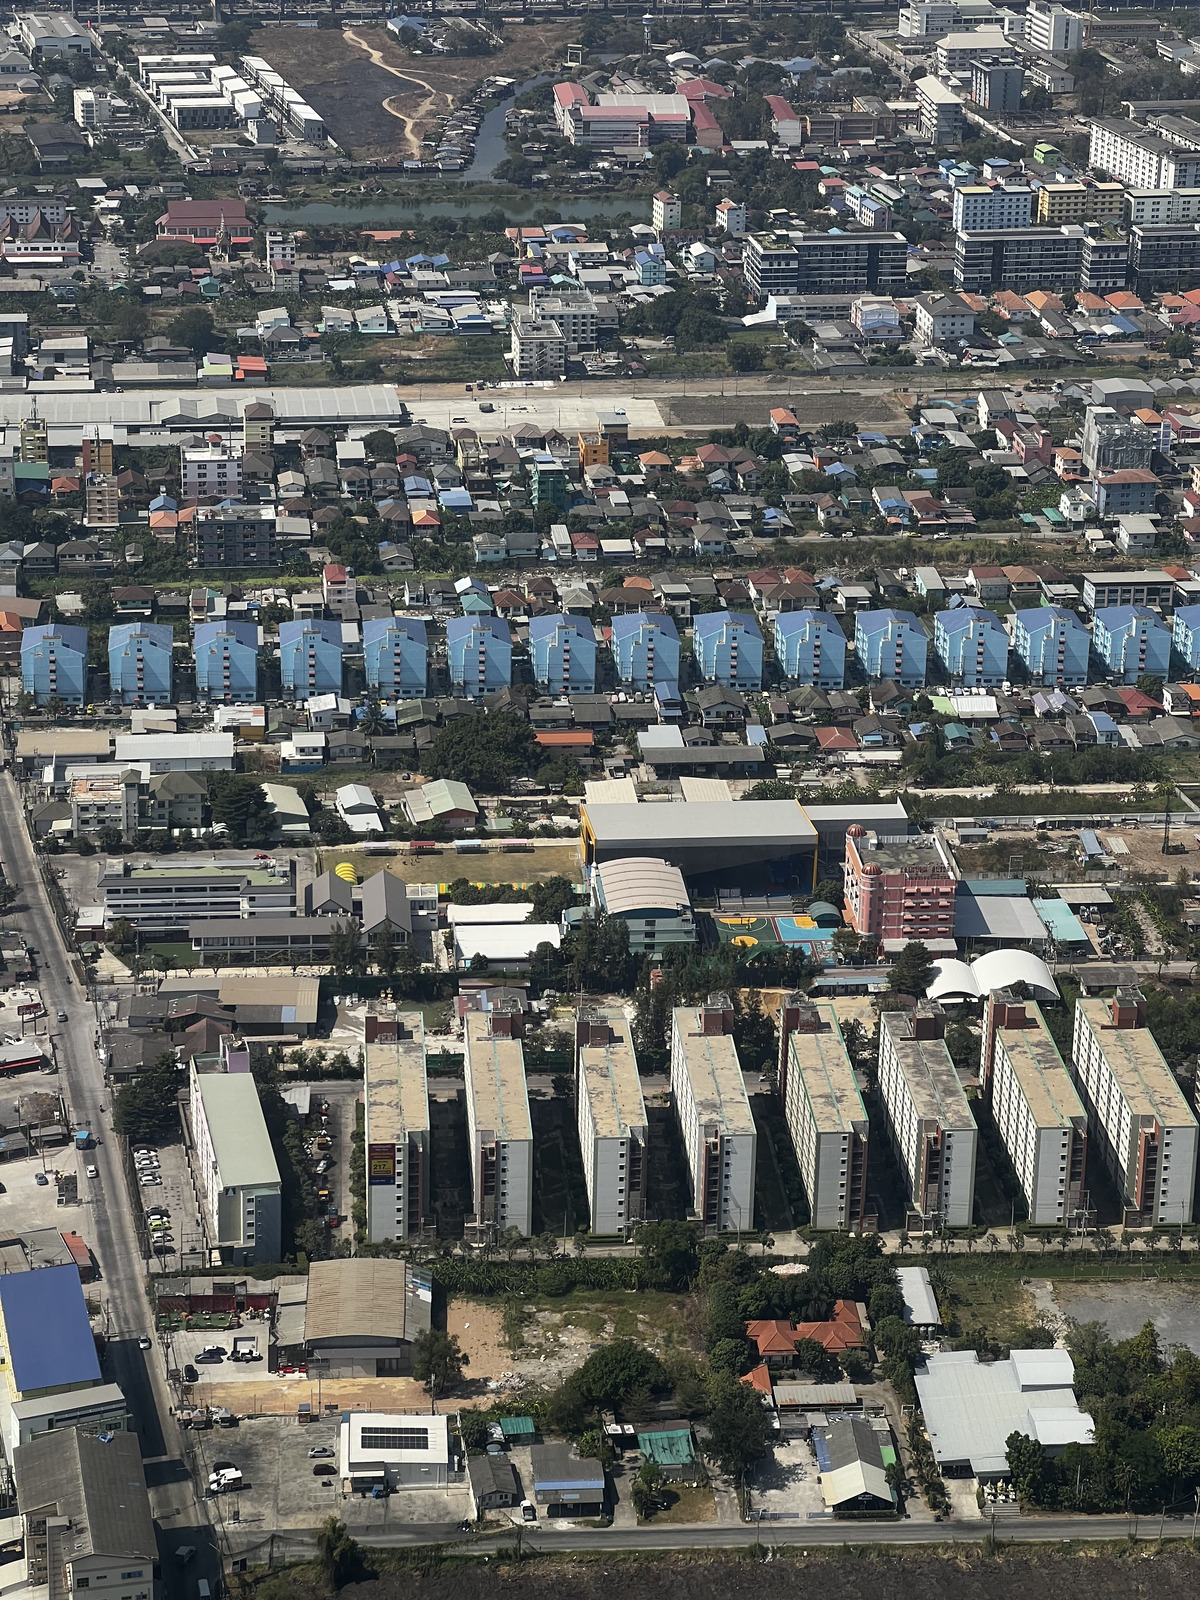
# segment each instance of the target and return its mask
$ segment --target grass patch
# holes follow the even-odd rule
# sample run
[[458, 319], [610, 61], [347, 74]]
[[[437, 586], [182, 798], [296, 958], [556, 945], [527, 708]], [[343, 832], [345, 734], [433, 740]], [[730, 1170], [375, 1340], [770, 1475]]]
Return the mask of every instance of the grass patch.
[[637, 1519], [640, 1526], [680, 1525], [715, 1522], [717, 1514], [714, 1492], [708, 1485], [680, 1485], [660, 1485], [656, 1492], [664, 1503], [651, 1519]]
[[947, 1263], [946, 1274], [950, 1281], [954, 1307], [964, 1333], [983, 1327], [1000, 1342], [1007, 1342], [1017, 1329], [1035, 1321], [1034, 1299], [1018, 1275], [998, 1269], [988, 1273], [960, 1273]]

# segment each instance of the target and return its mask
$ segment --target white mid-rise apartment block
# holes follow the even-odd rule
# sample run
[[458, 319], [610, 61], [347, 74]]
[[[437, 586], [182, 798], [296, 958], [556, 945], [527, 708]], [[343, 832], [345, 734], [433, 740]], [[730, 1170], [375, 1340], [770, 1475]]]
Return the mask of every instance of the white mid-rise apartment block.
[[589, 1227], [593, 1235], [625, 1235], [631, 1224], [645, 1218], [648, 1141], [648, 1123], [630, 1025], [622, 1013], [588, 1008], [579, 1011], [576, 1024], [577, 1071], [576, 1076], [577, 1123], [590, 1211]]
[[953, 3], [930, 3], [926, 0], [915, 0], [900, 9], [898, 21], [898, 33], [901, 38], [927, 37], [938, 38], [953, 31], [1003, 26], [1006, 14], [998, 9], [987, 0], [957, 0]]
[[695, 1215], [707, 1232], [746, 1231], [753, 1229], [757, 1134], [732, 1033], [734, 1012], [729, 997], [716, 994], [699, 1006], [674, 1009], [671, 1045], [671, 1091], [691, 1174]]
[[[365, 1045], [365, 1125], [367, 1235], [371, 1243], [421, 1238], [429, 1216], [430, 1122], [423, 1015], [418, 1011], [382, 1018], [368, 1017], [368, 1041]], [[385, 1035], [370, 1040], [370, 1032], [379, 1030]]]
[[557, 325], [570, 351], [596, 348], [598, 333], [598, 309], [594, 297], [588, 292], [559, 291], [543, 286], [536, 286], [529, 291], [530, 315], [543, 321], [548, 320]]
[[537, 315], [516, 317], [511, 328], [509, 357], [515, 377], [529, 379], [562, 377], [566, 371], [567, 340], [559, 323], [554, 319]]
[[1080, 13], [1040, 0], [1030, 0], [1025, 15], [1025, 40], [1032, 48], [1051, 53], [1074, 53], [1082, 48], [1085, 23], [1085, 19]]
[[1090, 1135], [1123, 1198], [1126, 1226], [1182, 1225], [1192, 1222], [1197, 1162], [1198, 1129], [1196, 1117], [1146, 1024], [1145, 1000], [1137, 990], [1118, 991], [1114, 999], [1081, 999], [1076, 1004], [1072, 1051], [1074, 1080], [1088, 1111]]
[[1104, 171], [1133, 189], [1170, 190], [1200, 187], [1200, 152], [1175, 144], [1134, 122], [1121, 119], [1096, 119], [1091, 122], [1088, 161], [1090, 167]]
[[1200, 187], [1173, 189], [1128, 189], [1125, 196], [1128, 214], [1127, 220], [1131, 224], [1186, 224], [1200, 221]]
[[250, 1072], [199, 1071], [194, 1060], [189, 1073], [189, 1117], [194, 1148], [193, 1170], [197, 1180], [207, 1248], [214, 1264], [240, 1265], [279, 1261], [281, 1252], [281, 1180], [260, 1103], [256, 1082]]
[[494, 1009], [485, 1013], [469, 1013], [464, 1020], [464, 1068], [474, 1213], [468, 1230], [480, 1238], [495, 1237], [513, 1227], [524, 1237], [532, 1232], [532, 1134], [521, 1035], [520, 1010]]
[[780, 1017], [779, 1093], [810, 1207], [810, 1226], [819, 1229], [861, 1230], [866, 1216], [869, 1122], [833, 1004], [813, 1003], [800, 994], [784, 996]]
[[909, 1189], [910, 1223], [915, 1226], [957, 1228], [972, 1225], [978, 1133], [975, 1121], [944, 1039], [945, 1016], [922, 1005], [914, 1012], [887, 1012], [880, 1016], [878, 1086], [891, 1142]]
[[1087, 1113], [1038, 1007], [1004, 990], [989, 995], [981, 1051], [981, 1078], [997, 1130], [1009, 1156], [1026, 1201], [1028, 1221], [1034, 1226], [1061, 1226], [1081, 1217], [1086, 1209]]
[[997, 184], [965, 185], [954, 190], [952, 218], [954, 230], [990, 230], [1015, 227], [1029, 227], [1032, 218], [1033, 192], [1027, 184]]
[[205, 445], [201, 446], [185, 446], [181, 448], [181, 492], [185, 500], [208, 497], [231, 498], [240, 496], [242, 485], [241, 456], [229, 445]]

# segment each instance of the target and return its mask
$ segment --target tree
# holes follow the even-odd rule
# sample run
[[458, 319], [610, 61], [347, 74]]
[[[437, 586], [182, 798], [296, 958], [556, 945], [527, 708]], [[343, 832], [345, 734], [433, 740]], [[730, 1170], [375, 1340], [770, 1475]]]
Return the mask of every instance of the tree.
[[267, 841], [274, 829], [274, 812], [264, 792], [261, 780], [251, 775], [228, 772], [213, 772], [208, 777], [209, 800], [213, 823], [224, 826], [231, 843], [238, 845], [261, 845]]
[[699, 1230], [696, 1224], [673, 1220], [667, 1220], [655, 1223], [645, 1223], [638, 1229], [636, 1237], [641, 1259], [649, 1267], [654, 1284], [669, 1289], [683, 1289], [691, 1284], [699, 1270]]
[[469, 1357], [460, 1349], [457, 1337], [442, 1330], [432, 1328], [418, 1335], [413, 1347], [413, 1377], [426, 1385], [431, 1398], [435, 1398], [447, 1389], [462, 1383], [465, 1368], [469, 1363]]
[[765, 1453], [767, 1438], [766, 1412], [756, 1391], [727, 1374], [715, 1374], [710, 1384], [710, 1406], [707, 1424], [709, 1452], [723, 1472], [739, 1477]]
[[168, 335], [173, 343], [188, 348], [198, 357], [223, 346], [223, 341], [216, 333], [212, 314], [206, 307], [196, 306], [187, 309], [174, 318], [168, 327]]
[[836, 1360], [817, 1339], [803, 1338], [796, 1341], [796, 1363], [800, 1370], [810, 1375], [813, 1383], [823, 1383], [835, 1381], [838, 1369]]
[[182, 1081], [174, 1055], [165, 1051], [149, 1069], [121, 1086], [113, 1099], [113, 1131], [129, 1139], [139, 1139], [157, 1143], [178, 1131], [177, 1100]]
[[392, 926], [386, 918], [373, 935], [371, 940], [370, 951], [371, 960], [380, 975], [390, 977], [395, 973], [397, 964], [397, 955]]
[[336, 977], [343, 978], [362, 972], [365, 965], [358, 924], [348, 921], [339, 921], [331, 928], [329, 946], [330, 967]]
[[380, 429], [369, 433], [363, 440], [367, 455], [377, 461], [387, 461], [396, 459], [397, 447], [395, 438], [388, 430]]
[[110, 948], [118, 956], [137, 949], [139, 940], [138, 930], [130, 920], [124, 917], [117, 917], [108, 928], [107, 941]]
[[480, 713], [457, 718], [441, 729], [423, 761], [424, 770], [431, 776], [456, 779], [475, 789], [494, 793], [503, 790], [512, 778], [528, 771], [538, 758], [538, 745], [529, 724], [511, 712]]
[[472, 1454], [480, 1454], [485, 1451], [488, 1440], [488, 1426], [485, 1416], [481, 1411], [465, 1408], [459, 1412], [459, 1432], [465, 1449]]
[[335, 1591], [340, 1589], [361, 1564], [360, 1547], [350, 1535], [345, 1524], [332, 1513], [322, 1523], [315, 1534], [318, 1560], [328, 1581]]
[[920, 941], [909, 941], [897, 957], [888, 980], [889, 992], [923, 998], [933, 980], [933, 965], [926, 945]]
[[584, 1405], [596, 1408], [615, 1408], [635, 1392], [661, 1390], [667, 1387], [667, 1376], [658, 1356], [632, 1339], [621, 1338], [593, 1352], [569, 1380]]
[[1014, 1486], [1022, 1503], [1037, 1504], [1042, 1483], [1043, 1447], [1038, 1441], [1018, 1432], [1014, 1432], [1006, 1439], [1006, 1456]]

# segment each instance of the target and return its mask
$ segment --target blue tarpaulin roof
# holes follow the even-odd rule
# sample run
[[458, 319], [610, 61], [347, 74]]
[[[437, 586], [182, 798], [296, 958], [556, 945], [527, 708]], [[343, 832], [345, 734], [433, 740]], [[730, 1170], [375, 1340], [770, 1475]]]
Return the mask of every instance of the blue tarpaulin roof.
[[0, 1276], [0, 1303], [15, 1386], [21, 1393], [99, 1383], [101, 1374], [77, 1268], [72, 1264]]

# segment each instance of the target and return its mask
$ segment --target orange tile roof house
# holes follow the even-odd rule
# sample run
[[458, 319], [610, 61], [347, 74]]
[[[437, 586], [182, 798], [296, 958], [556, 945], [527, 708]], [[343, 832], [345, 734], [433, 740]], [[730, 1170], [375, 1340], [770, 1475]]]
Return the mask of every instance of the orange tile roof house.
[[796, 1344], [802, 1340], [813, 1339], [831, 1353], [865, 1346], [866, 1342], [857, 1306], [853, 1301], [839, 1300], [834, 1303], [832, 1320], [795, 1324], [785, 1320], [765, 1319], [749, 1321], [746, 1325], [747, 1336], [756, 1345], [760, 1358], [770, 1366], [794, 1366], [796, 1362]]

